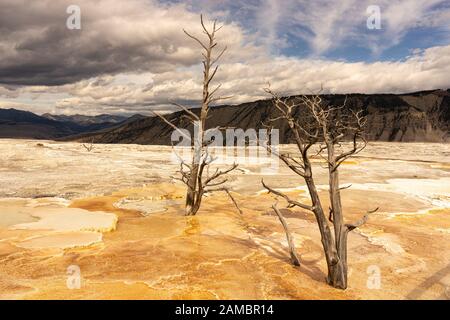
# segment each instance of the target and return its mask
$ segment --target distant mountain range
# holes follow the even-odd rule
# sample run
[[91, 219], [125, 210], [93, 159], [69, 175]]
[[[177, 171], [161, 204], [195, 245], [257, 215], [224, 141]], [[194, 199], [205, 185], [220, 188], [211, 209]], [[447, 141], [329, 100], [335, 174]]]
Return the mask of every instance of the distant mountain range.
[[86, 126], [98, 124], [103, 124], [107, 123], [116, 124], [124, 121], [129, 118], [125, 116], [104, 114], [92, 116], [80, 115], [79, 114], [75, 115], [54, 115], [47, 113], [42, 115], [42, 117], [60, 122], [70, 122], [78, 124], [82, 126]]
[[[333, 105], [342, 105], [345, 99], [347, 107], [357, 110], [363, 109], [368, 118], [366, 130], [368, 139], [374, 141], [429, 142], [450, 142], [450, 90], [433, 90], [400, 95], [390, 94], [360, 94], [338, 95], [322, 95], [323, 102]], [[131, 121], [115, 127], [91, 134], [82, 134], [76, 137], [68, 138], [80, 141], [93, 140], [100, 143], [125, 143], [170, 145], [170, 139], [173, 129], [157, 117], [149, 117]], [[262, 100], [234, 106], [223, 106], [212, 108], [207, 124], [207, 128], [225, 127], [240, 128], [246, 130], [250, 128], [263, 129], [262, 123], [267, 123], [268, 119], [277, 117], [277, 112], [273, 105], [271, 100]], [[182, 111], [167, 116], [166, 118], [180, 128], [189, 129], [192, 133], [192, 126], [182, 115], [186, 112]], [[274, 122], [274, 126], [280, 130], [280, 143], [286, 143], [294, 142], [286, 124], [282, 121]], [[199, 109], [192, 109], [197, 114]]]
[[[450, 90], [434, 90], [405, 94], [360, 94], [338, 95], [322, 95], [323, 101], [332, 105], [341, 105], [347, 96], [347, 107], [357, 110], [363, 109], [368, 118], [366, 130], [368, 138], [373, 141], [432, 142], [450, 142]], [[98, 143], [125, 143], [170, 145], [170, 139], [173, 129], [157, 117], [145, 117], [141, 115], [136, 115], [130, 118], [111, 115], [85, 116], [81, 115], [67, 116], [46, 114], [39, 116], [30, 112], [11, 109], [0, 109], [0, 138], [19, 138], [52, 139], [68, 141], [94, 141]], [[278, 115], [270, 100], [263, 100], [232, 106], [221, 106], [212, 108], [207, 124], [208, 128], [223, 127], [241, 128], [245, 130], [252, 128], [257, 130], [263, 128], [262, 124]], [[192, 125], [183, 117], [184, 111], [167, 115], [167, 119], [179, 127], [192, 131]], [[292, 143], [292, 137], [285, 123], [281, 121], [273, 123], [279, 129], [281, 143]], [[199, 109], [191, 109], [197, 113]]]
[[[20, 138], [43, 139], [55, 139], [89, 132], [89, 133], [126, 123], [128, 118], [123, 116], [107, 115], [89, 116], [77, 115], [71, 116], [46, 114], [39, 116], [31, 112], [13, 109], [0, 109], [0, 138]], [[134, 120], [140, 116], [134, 116]]]

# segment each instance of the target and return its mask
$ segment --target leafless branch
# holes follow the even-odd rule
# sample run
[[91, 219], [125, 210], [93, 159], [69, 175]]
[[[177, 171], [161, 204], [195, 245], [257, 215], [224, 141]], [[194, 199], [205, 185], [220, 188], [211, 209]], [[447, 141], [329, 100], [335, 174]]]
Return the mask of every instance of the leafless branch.
[[171, 104], [178, 107], [187, 113], [191, 116], [193, 120], [200, 121], [200, 120], [199, 116], [194, 113], [189, 109], [181, 104], [175, 102], [171, 102]]
[[164, 122], [178, 132], [186, 138], [190, 140], [192, 138], [189, 136], [183, 131], [175, 125], [169, 121], [164, 116], [159, 114], [160, 113], [155, 112], [152, 110], [150, 110], [151, 113], [160, 118]]
[[380, 209], [378, 208], [375, 209], [368, 212], [367, 213], [362, 219], [352, 224], [348, 224], [344, 225], [347, 227], [348, 232], [349, 232], [355, 229], [360, 227], [365, 224], [368, 220], [370, 214], [377, 212]]
[[311, 206], [309, 206], [301, 203], [297, 201], [291, 199], [286, 195], [285, 194], [274, 189], [268, 186], [264, 183], [264, 180], [262, 180], [262, 184], [269, 192], [273, 194], [281, 197], [285, 199], [287, 203], [291, 206], [296, 206], [306, 210], [312, 211], [315, 209]]
[[278, 209], [276, 204], [275, 203], [272, 207], [274, 211], [278, 217], [284, 229], [286, 236], [289, 248], [289, 250], [291, 258], [291, 262], [296, 266], [300, 266], [300, 260], [297, 254], [297, 250], [296, 249], [294, 240], [290, 231], [287, 223], [282, 214], [280, 210]]

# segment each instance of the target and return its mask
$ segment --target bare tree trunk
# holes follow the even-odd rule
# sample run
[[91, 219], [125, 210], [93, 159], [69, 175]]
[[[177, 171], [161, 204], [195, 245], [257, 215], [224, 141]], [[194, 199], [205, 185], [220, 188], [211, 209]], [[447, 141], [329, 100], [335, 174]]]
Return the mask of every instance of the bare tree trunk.
[[190, 180], [188, 182], [185, 207], [186, 215], [191, 216], [189, 215], [194, 215], [197, 213], [198, 209], [196, 206], [197, 200], [197, 185], [198, 177], [199, 165], [193, 163], [192, 168]]
[[330, 285], [337, 288], [346, 289], [347, 285], [347, 228], [344, 223], [341, 200], [339, 178], [339, 174], [337, 167], [335, 152], [335, 145], [331, 142], [327, 142], [328, 163], [329, 175], [329, 194], [331, 209], [330, 217], [332, 217], [332, 221], [334, 226], [336, 246], [337, 255], [336, 258], [337, 259], [336, 264], [331, 267], [328, 280]]
[[307, 178], [306, 181], [313, 205], [313, 212], [316, 218], [321, 236], [321, 240], [325, 255], [328, 270], [327, 283], [334, 286], [333, 282], [337, 261], [338, 263], [338, 255], [332, 233], [330, 228], [321, 203], [320, 200], [317, 189], [312, 178]]
[[346, 239], [340, 246], [338, 250], [338, 259], [334, 265], [329, 266], [328, 271], [327, 283], [332, 286], [336, 288], [343, 289], [347, 289], [347, 272], [348, 268], [347, 263], [347, 244]]
[[192, 215], [196, 215], [199, 209], [201, 198], [200, 191], [198, 186], [200, 177], [199, 178], [200, 169], [201, 155], [202, 149], [201, 145], [203, 142], [203, 131], [200, 124], [199, 132], [199, 136], [194, 143], [192, 164], [191, 167], [190, 177], [187, 183], [187, 187], [186, 202], [185, 207], [186, 215], [190, 216]]
[[280, 211], [275, 204], [272, 207], [277, 215], [284, 229], [286, 236], [288, 244], [292, 263], [296, 266], [300, 266], [300, 260], [297, 254], [297, 252], [294, 241], [289, 229], [286, 221]]

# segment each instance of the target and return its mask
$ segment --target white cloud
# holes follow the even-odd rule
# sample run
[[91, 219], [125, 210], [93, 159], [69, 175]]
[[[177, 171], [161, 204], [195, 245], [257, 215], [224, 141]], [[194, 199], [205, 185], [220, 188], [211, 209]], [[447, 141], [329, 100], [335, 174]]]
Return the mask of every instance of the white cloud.
[[[396, 45], [402, 40], [407, 33], [417, 27], [441, 27], [448, 28], [450, 24], [448, 17], [450, 10], [450, 6], [445, 6], [446, 0], [342, 0], [338, 1], [328, 0], [285, 0], [281, 1], [273, 0], [263, 0], [271, 5], [263, 5], [255, 8], [256, 14], [264, 19], [257, 19], [258, 29], [263, 30], [269, 28], [271, 32], [266, 32], [269, 40], [278, 38], [273, 33], [280, 37], [288, 33], [303, 39], [310, 45], [314, 55], [320, 55], [350, 43], [354, 45], [366, 48], [376, 54], [380, 54], [384, 50]], [[376, 5], [380, 7], [381, 13], [382, 29], [371, 32], [367, 30], [366, 22], [368, 17], [366, 10], [370, 5]]]
[[[69, 0], [50, 1], [46, 0], [33, 2], [29, 5], [21, 1], [0, 0], [0, 11], [2, 15], [0, 22], [0, 30], [2, 34], [0, 38], [0, 83], [20, 85], [59, 85], [101, 75], [131, 72], [149, 72], [158, 73], [173, 70], [181, 66], [190, 66], [197, 63], [199, 55], [196, 43], [185, 37], [182, 30], [184, 28], [195, 34], [202, 34], [198, 14], [187, 11], [185, 5], [165, 5], [153, 0], [129, 0], [125, 1], [107, 0], [77, 0], [77, 4], [81, 9], [81, 30], [67, 30], [66, 25], [67, 14], [65, 9], [73, 2]], [[219, 33], [219, 39], [230, 46], [227, 60], [242, 60], [263, 52], [262, 48], [249, 43], [245, 46], [241, 45], [244, 35], [242, 29], [233, 23], [227, 23], [227, 33]]]
[[[223, 84], [221, 91], [222, 95], [230, 95], [234, 97], [225, 103], [238, 103], [267, 98], [262, 90], [270, 81], [272, 89], [285, 94], [298, 94], [318, 90], [322, 85], [327, 93], [398, 93], [450, 87], [450, 45], [448, 46], [436, 47], [417, 52], [404, 61], [366, 63], [360, 62], [356, 63], [322, 60], [289, 58], [285, 57], [259, 59], [246, 63], [227, 63], [221, 66], [217, 80]], [[201, 70], [195, 67], [158, 74], [136, 74], [124, 76], [107, 76], [84, 80], [74, 84], [49, 88], [45, 95], [47, 100], [51, 92], [63, 93], [68, 96], [54, 100], [55, 113], [79, 113], [92, 114], [110, 112], [146, 113], [150, 108], [161, 110], [169, 108], [169, 101], [183, 101], [189, 104], [199, 100], [201, 96]], [[21, 95], [40, 95], [43, 88], [27, 87], [21, 89]], [[127, 77], [133, 81], [124, 81]], [[35, 98], [38, 103], [41, 98]]]
[[[220, 35], [220, 44], [229, 46], [216, 80], [223, 84], [221, 94], [234, 97], [226, 103], [237, 103], [265, 98], [262, 88], [270, 81], [274, 90], [291, 94], [307, 93], [323, 86], [330, 93], [355, 93], [403, 92], [450, 87], [450, 46], [445, 45], [424, 50], [412, 50], [412, 55], [401, 61], [387, 61], [371, 63], [336, 61], [311, 57], [305, 58], [280, 56], [271, 46], [286, 46], [285, 39], [278, 36], [286, 30], [307, 40], [318, 54], [343, 44], [346, 39], [357, 39], [376, 52], [397, 43], [413, 26], [448, 26], [448, 10], [437, 11], [435, 5], [443, 1], [433, 0], [390, 1], [348, 0], [334, 2], [327, 0], [310, 1], [296, 0], [254, 0], [245, 6], [246, 16], [259, 9], [248, 24], [256, 23], [254, 32], [244, 29], [243, 16], [237, 14], [239, 22], [229, 18], [235, 11], [221, 8], [218, 12], [213, 5], [209, 9], [228, 21]], [[50, 86], [43, 84], [21, 86], [0, 86], [1, 105], [15, 105], [34, 112], [73, 113], [95, 114], [100, 113], [142, 113], [150, 108], [167, 109], [172, 99], [194, 105], [201, 95], [200, 53], [197, 45], [182, 33], [183, 27], [198, 35], [202, 35], [198, 15], [190, 11], [186, 5], [161, 5], [155, 1], [133, 0], [122, 2], [120, 6], [114, 0], [100, 0], [102, 11], [88, 0], [80, 0], [82, 10], [87, 16], [79, 39], [72, 43], [75, 47], [71, 50], [84, 57], [79, 64], [75, 54], [67, 58], [71, 68], [56, 68], [58, 75], [80, 69], [87, 71], [81, 78], [62, 85]], [[31, 18], [25, 25], [17, 24], [17, 29], [0, 42], [0, 49], [7, 53], [0, 64], [19, 63], [28, 57], [17, 56], [9, 39], [36, 48], [45, 47], [45, 20], [54, 20], [58, 13], [43, 10], [51, 3], [46, 1], [30, 5], [30, 10], [40, 12], [39, 18]], [[366, 28], [366, 5], [378, 3], [381, 7], [384, 30], [379, 39], [362, 34], [358, 28]], [[122, 68], [111, 70], [101, 68], [115, 65], [114, 54], [118, 54]], [[0, 21], [0, 27], [17, 23], [13, 18], [6, 21]], [[0, 0], [0, 5], [15, 4], [13, 0]], [[58, 59], [59, 55], [40, 61], [29, 60], [38, 63]], [[36, 49], [37, 57], [44, 53]], [[111, 47], [102, 51], [105, 44]], [[44, 78], [53, 76], [45, 74]]]

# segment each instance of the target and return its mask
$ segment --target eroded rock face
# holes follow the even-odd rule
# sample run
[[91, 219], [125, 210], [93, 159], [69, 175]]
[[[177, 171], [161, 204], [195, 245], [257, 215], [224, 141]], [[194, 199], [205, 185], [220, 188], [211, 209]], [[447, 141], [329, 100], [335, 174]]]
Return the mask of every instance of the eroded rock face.
[[[441, 142], [450, 141], [450, 92], [438, 90], [401, 95], [387, 94], [379, 94], [367, 95], [363, 94], [337, 95], [324, 95], [323, 100], [331, 105], [342, 105], [347, 97], [346, 105], [350, 108], [357, 110], [363, 110], [368, 117], [366, 132], [370, 141], [433, 142]], [[173, 130], [157, 117], [136, 120], [112, 129], [105, 130], [97, 134], [75, 137], [74, 139], [88, 141], [94, 137], [96, 141], [103, 143], [130, 143], [171, 145], [170, 139]], [[265, 100], [233, 106], [223, 106], [212, 109], [207, 124], [208, 128], [225, 127], [248, 129], [264, 129], [262, 123], [267, 123], [269, 119], [277, 117], [276, 110], [273, 106], [271, 101]], [[280, 143], [292, 143], [293, 140], [285, 122], [274, 122], [274, 127], [280, 129]], [[178, 112], [168, 116], [169, 120], [181, 128], [192, 129], [188, 122], [181, 116], [182, 112]], [[301, 112], [297, 112], [297, 118], [302, 118]]]

